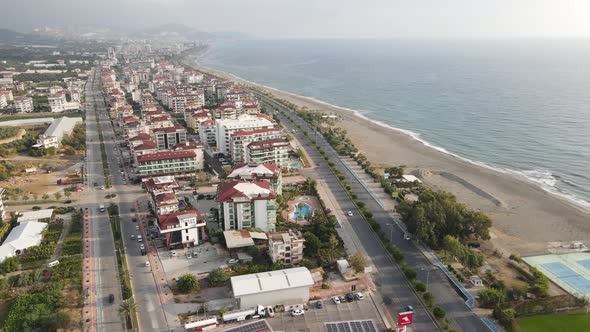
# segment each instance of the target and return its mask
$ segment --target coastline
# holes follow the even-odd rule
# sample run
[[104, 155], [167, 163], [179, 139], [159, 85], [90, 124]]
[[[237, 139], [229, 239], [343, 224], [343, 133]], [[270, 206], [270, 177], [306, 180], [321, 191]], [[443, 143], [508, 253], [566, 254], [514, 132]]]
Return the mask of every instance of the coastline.
[[263, 90], [302, 107], [338, 115], [340, 119], [337, 124], [348, 132], [348, 136], [375, 166], [406, 165], [408, 173], [420, 174], [426, 185], [434, 189], [449, 191], [457, 196], [458, 200], [471, 208], [477, 209], [489, 214], [493, 221], [493, 226], [491, 231], [493, 247], [506, 255], [513, 253], [523, 255], [545, 253], [549, 242], [560, 241], [588, 240], [590, 232], [590, 210], [571, 201], [557, 193], [549, 191], [522, 174], [515, 171], [498, 169], [486, 164], [469, 160], [421, 140], [418, 135], [410, 131], [394, 127], [368, 118], [359, 112], [334, 105], [308, 97], [301, 96], [245, 80], [232, 74], [199, 65], [192, 64], [195, 69]]

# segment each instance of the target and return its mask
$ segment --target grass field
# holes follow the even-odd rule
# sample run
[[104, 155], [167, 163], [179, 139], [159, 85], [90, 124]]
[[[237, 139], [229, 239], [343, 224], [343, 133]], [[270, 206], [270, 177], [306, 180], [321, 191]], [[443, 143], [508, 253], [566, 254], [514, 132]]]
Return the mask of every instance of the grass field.
[[579, 313], [575, 314], [564, 314], [544, 315], [527, 317], [517, 320], [521, 328], [522, 332], [544, 332], [567, 331], [590, 331], [590, 314], [588, 315], [584, 313]]

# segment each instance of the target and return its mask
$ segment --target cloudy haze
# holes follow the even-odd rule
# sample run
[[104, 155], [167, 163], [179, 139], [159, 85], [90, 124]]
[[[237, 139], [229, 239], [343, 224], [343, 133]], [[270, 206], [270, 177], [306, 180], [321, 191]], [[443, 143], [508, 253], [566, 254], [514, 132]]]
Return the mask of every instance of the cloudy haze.
[[152, 27], [169, 23], [180, 23], [205, 31], [234, 31], [261, 37], [280, 38], [378, 38], [405, 37], [562, 37], [590, 37], [590, 0], [582, 0], [385, 0], [206, 0], [41, 0], [20, 0], [16, 1], [0, 0], [2, 11], [0, 27], [26, 32], [38, 26], [103, 25], [128, 29]]

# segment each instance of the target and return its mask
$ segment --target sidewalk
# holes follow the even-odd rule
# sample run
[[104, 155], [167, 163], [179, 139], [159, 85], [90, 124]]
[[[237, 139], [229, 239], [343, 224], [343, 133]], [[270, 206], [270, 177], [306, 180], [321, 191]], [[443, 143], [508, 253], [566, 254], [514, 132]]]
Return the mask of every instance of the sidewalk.
[[84, 230], [83, 237], [83, 289], [84, 303], [82, 319], [83, 317], [83, 330], [92, 332], [97, 330], [97, 316], [95, 278], [94, 249], [94, 242], [91, 211], [90, 209], [86, 208], [84, 212], [83, 226]]

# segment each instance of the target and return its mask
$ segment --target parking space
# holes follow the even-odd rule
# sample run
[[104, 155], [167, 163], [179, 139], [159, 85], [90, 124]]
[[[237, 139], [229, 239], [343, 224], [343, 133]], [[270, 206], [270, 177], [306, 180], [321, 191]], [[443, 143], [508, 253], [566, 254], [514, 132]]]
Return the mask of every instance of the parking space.
[[[220, 245], [213, 245], [209, 243], [205, 243], [195, 247], [183, 249], [175, 249], [176, 256], [172, 256], [172, 251], [169, 251], [164, 248], [158, 248], [158, 254], [168, 280], [172, 279], [189, 272], [197, 275], [198, 278], [203, 277], [210, 271], [227, 264], [229, 257], [229, 253]], [[187, 258], [187, 253], [191, 254], [192, 258]]]
[[379, 316], [377, 309], [368, 292], [366, 292], [364, 300], [336, 304], [330, 299], [322, 300], [322, 309], [315, 308], [315, 301], [310, 302], [304, 315], [293, 317], [290, 312], [280, 312], [275, 314], [275, 317], [266, 319], [275, 331], [297, 331], [299, 330], [324, 331], [324, 323], [329, 322], [333, 322], [357, 320], [373, 320], [378, 331], [385, 331], [386, 329], [384, 324]]

